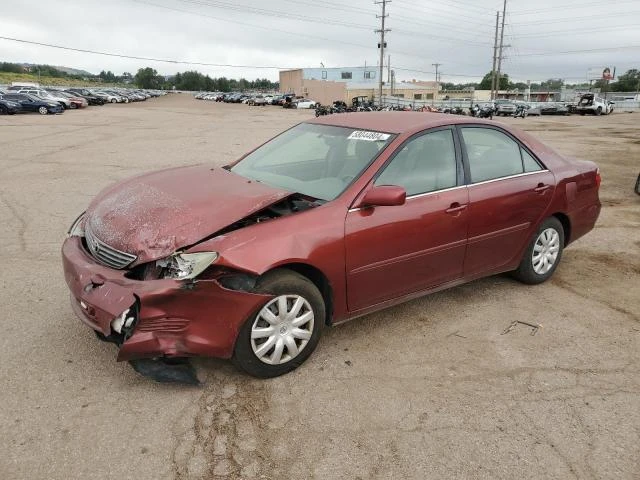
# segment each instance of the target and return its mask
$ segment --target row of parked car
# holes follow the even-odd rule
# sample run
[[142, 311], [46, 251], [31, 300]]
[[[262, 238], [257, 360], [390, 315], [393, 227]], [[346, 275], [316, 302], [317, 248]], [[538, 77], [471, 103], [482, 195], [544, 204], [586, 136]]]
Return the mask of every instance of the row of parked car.
[[125, 103], [141, 101], [167, 94], [166, 92], [153, 90], [145, 90], [111, 89], [107, 88], [97, 89], [78, 88], [58, 89], [29, 85], [13, 85], [4, 90], [0, 90], [0, 114], [13, 114], [27, 112], [36, 112], [43, 115], [61, 113], [68, 109], [76, 109], [85, 108], [90, 105], [103, 105], [107, 103]]
[[241, 103], [249, 105], [262, 106], [266, 105], [279, 106], [286, 108], [301, 108], [312, 109], [319, 103], [303, 97], [297, 97], [293, 95], [270, 94], [254, 93], [255, 94], [231, 92], [233, 93], [213, 92], [202, 92], [195, 95], [195, 99], [229, 103]]
[[497, 100], [493, 103], [495, 110], [495, 115], [500, 116], [513, 116], [519, 108], [526, 110], [527, 115], [562, 115], [577, 114], [584, 115], [589, 114], [598, 115], [607, 115], [613, 112], [615, 107], [615, 102], [603, 98], [591, 93], [584, 93], [576, 102], [548, 102], [537, 104], [536, 106], [530, 105], [525, 102], [502, 99]]

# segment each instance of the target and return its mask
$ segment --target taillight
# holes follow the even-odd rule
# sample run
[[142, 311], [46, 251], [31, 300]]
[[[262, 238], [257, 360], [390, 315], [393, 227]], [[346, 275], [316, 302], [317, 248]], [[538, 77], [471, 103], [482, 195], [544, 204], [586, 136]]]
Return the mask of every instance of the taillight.
[[596, 185], [598, 189], [600, 187], [602, 178], [601, 177], [600, 170], [601, 169], [597, 168], [596, 173]]

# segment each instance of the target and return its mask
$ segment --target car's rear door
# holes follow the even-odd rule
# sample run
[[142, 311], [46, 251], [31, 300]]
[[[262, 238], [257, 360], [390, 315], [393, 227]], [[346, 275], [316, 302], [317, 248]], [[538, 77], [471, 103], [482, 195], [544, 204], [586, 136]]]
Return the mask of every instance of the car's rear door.
[[551, 200], [555, 186], [555, 177], [515, 138], [498, 127], [481, 125], [459, 127], [463, 148], [466, 173], [469, 186], [469, 223], [468, 242], [463, 274], [467, 277], [498, 270], [517, 260], [516, 257], [533, 233]]
[[442, 284], [462, 276], [468, 224], [468, 193], [463, 179], [459, 145], [453, 127], [428, 131], [413, 137], [399, 147], [375, 179], [375, 185], [396, 185], [404, 187], [408, 194], [405, 205], [350, 209], [347, 215], [345, 229], [346, 265], [348, 305], [350, 311], [357, 311], [379, 303]]

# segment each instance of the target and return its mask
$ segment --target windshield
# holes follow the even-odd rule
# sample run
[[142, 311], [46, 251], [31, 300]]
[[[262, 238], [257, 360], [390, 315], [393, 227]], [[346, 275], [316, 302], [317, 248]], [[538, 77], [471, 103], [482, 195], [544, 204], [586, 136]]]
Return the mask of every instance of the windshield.
[[394, 136], [386, 133], [323, 125], [301, 124], [285, 132], [248, 155], [231, 169], [236, 174], [274, 186], [326, 201], [332, 200], [342, 193], [371, 163], [376, 156], [390, 143]]

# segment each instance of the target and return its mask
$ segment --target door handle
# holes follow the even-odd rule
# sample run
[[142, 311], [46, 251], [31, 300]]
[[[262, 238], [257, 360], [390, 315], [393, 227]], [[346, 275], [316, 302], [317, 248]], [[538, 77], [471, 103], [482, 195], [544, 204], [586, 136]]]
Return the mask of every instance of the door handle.
[[449, 208], [445, 210], [445, 213], [456, 213], [461, 211], [467, 208], [467, 204], [461, 204], [457, 202], [455, 202], [451, 204]]
[[539, 183], [535, 189], [534, 187], [534, 192], [539, 193], [543, 193], [551, 187], [550, 185], [542, 184], [544, 183]]

